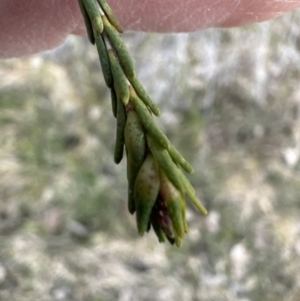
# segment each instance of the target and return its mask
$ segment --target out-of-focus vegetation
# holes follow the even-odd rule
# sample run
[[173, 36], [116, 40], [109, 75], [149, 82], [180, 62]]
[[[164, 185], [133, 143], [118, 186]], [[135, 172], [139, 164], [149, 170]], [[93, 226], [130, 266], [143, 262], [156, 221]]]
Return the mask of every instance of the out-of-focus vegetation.
[[195, 167], [196, 173], [189, 177], [210, 212], [207, 217], [201, 216], [190, 207], [188, 211], [190, 230], [181, 249], [160, 245], [153, 234], [140, 238], [135, 228], [135, 219], [127, 212], [125, 163], [114, 166], [112, 155], [116, 123], [111, 112], [109, 94], [104, 84], [96, 52], [84, 39], [70, 37], [65, 44], [57, 50], [25, 58], [0, 61], [0, 300], [127, 301], [199, 300], [204, 301], [298, 301], [300, 294], [300, 101], [300, 13], [296, 11], [273, 21], [237, 29], [211, 29], [192, 34], [166, 35], [127, 33], [124, 38], [135, 60], [138, 74], [152, 96], [159, 104], [163, 113], [159, 122], [171, 140]]

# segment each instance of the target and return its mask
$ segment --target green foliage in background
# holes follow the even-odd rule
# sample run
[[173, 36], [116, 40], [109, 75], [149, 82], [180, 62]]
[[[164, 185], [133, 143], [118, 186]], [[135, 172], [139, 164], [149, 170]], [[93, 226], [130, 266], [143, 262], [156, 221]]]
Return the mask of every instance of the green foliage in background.
[[210, 212], [206, 218], [200, 216], [189, 206], [187, 213], [190, 231], [181, 251], [160, 245], [153, 235], [142, 239], [136, 233], [134, 220], [127, 211], [126, 165], [115, 166], [112, 155], [115, 131], [110, 99], [103, 82], [97, 55], [85, 40], [72, 37], [60, 49], [31, 57], [0, 62], [0, 287], [0, 300], [63, 300], [68, 301], [95, 300], [164, 300], [297, 301], [300, 292], [299, 265], [300, 248], [299, 225], [300, 206], [299, 147], [299, 68], [300, 64], [299, 45], [300, 27], [298, 11], [271, 22], [239, 29], [222, 30], [218, 29], [187, 35], [151, 35], [139, 33], [125, 33], [125, 40], [135, 61], [140, 79], [161, 108], [162, 116], [159, 124], [174, 144], [195, 167], [195, 174], [189, 178]]

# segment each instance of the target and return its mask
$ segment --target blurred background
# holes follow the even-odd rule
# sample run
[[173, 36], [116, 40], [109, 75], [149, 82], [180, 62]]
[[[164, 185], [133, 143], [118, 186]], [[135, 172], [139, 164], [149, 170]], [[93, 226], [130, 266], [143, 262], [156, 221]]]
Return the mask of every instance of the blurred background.
[[113, 162], [115, 120], [111, 113], [110, 96], [104, 84], [96, 51], [85, 39], [72, 36], [58, 49], [30, 57], [0, 61], [0, 300], [83, 301], [183, 301], [299, 301], [300, 291], [300, 90], [300, 10], [271, 21], [236, 29], [208, 29], [197, 33], [160, 35], [130, 32], [123, 35], [135, 62], [138, 75], [163, 112], [158, 122], [170, 139], [197, 170], [189, 178], [209, 211], [209, 216], [203, 217], [189, 205], [187, 217], [190, 229], [181, 249], [159, 243], [153, 233], [139, 238], [135, 225], [135, 217], [127, 213], [127, 185], [125, 160], [117, 167]]

